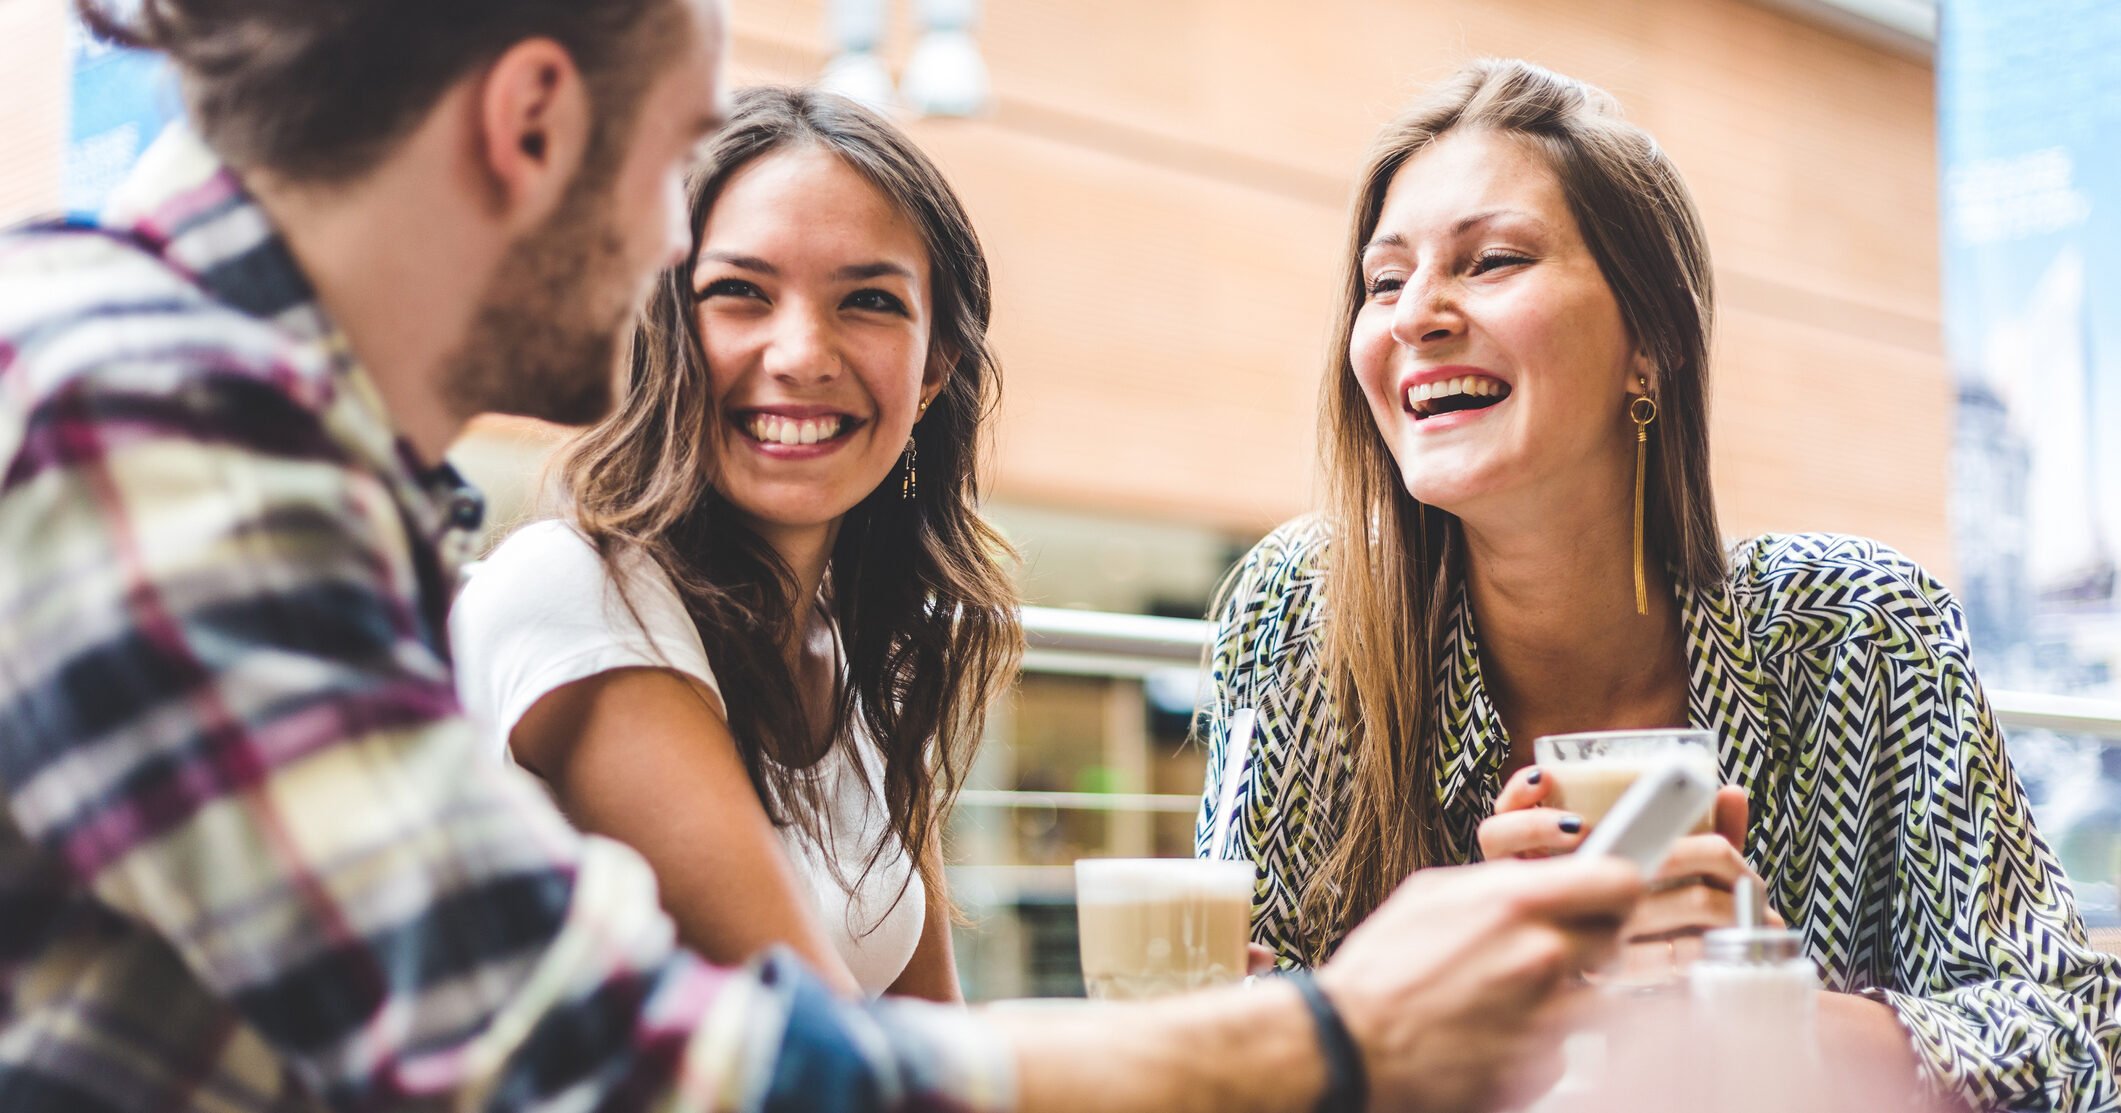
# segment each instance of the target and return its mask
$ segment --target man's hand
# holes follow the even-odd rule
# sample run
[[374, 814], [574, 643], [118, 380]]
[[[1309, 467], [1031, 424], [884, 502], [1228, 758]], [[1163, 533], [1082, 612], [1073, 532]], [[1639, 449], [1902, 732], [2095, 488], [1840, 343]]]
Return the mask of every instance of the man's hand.
[[1484, 1110], [1552, 1065], [1562, 1025], [1584, 972], [1602, 965], [1615, 951], [1618, 930], [1642, 894], [1643, 882], [1633, 867], [1621, 861], [1564, 859], [1534, 862], [1511, 861], [1417, 872], [1349, 938], [1317, 978], [1363, 1049], [1376, 1109]]

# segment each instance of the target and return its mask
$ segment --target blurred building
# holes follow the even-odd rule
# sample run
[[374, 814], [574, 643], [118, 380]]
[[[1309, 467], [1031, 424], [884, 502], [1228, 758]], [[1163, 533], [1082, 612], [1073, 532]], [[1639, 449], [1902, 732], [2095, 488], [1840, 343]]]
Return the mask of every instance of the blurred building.
[[[1819, 528], [1878, 536], [1952, 576], [1947, 497], [1955, 390], [1940, 343], [1934, 77], [1920, 44], [1835, 5], [1704, 0], [1322, 0], [1300, 5], [1243, 0], [987, 0], [976, 36], [991, 71], [993, 102], [983, 118], [908, 122], [965, 196], [993, 259], [1006, 390], [992, 461], [997, 514], [1027, 550], [1027, 590], [1036, 602], [1196, 617], [1228, 561], [1261, 532], [1314, 505], [1315, 408], [1354, 172], [1375, 130], [1426, 84], [1478, 55], [1520, 55], [1606, 87], [1668, 148], [1694, 187], [1710, 234], [1721, 301], [1714, 407], [1719, 494], [1730, 533]], [[1067, 863], [1086, 853], [1188, 853], [1190, 815], [1024, 806], [960, 809], [956, 883], [981, 928], [960, 938], [968, 989], [977, 995], [1069, 992], [1075, 982]], [[1183, 727], [1136, 677], [1032, 675], [997, 726], [981, 785], [1041, 792], [1193, 794], [1202, 769]], [[734, 56], [743, 80], [808, 81], [833, 54], [823, 3], [737, 1]], [[880, 53], [899, 74], [917, 34], [907, 2]]]
[[[1946, 511], [1955, 391], [1940, 342], [1936, 97], [1922, 32], [1878, 13], [1929, 12], [1923, 0], [1325, 0], [985, 0], [974, 32], [993, 84], [989, 110], [973, 119], [906, 121], [965, 197], [993, 262], [1005, 392], [989, 460], [994, 513], [1026, 552], [1025, 588], [1034, 603], [1198, 618], [1226, 567], [1266, 529], [1313, 506], [1316, 403], [1354, 173], [1373, 132], [1424, 86], [1479, 55], [1519, 55], [1606, 87], [1667, 147], [1692, 184], [1709, 231], [1721, 304], [1713, 391], [1717, 481], [1729, 533], [1823, 528], [1881, 537], [1951, 580], [1954, 548]], [[1068, 863], [1086, 853], [1187, 854], [1201, 759], [1185, 742], [1190, 676], [1035, 672], [997, 716], [975, 788], [1056, 793], [1053, 806], [974, 804], [959, 811], [954, 882], [981, 929], [960, 936], [968, 987], [975, 996], [1068, 992], [1075, 983]], [[63, 38], [60, 0], [0, 0], [0, 60], [25, 92], [0, 107], [0, 220], [56, 203]], [[824, 0], [733, 0], [732, 55], [738, 82], [814, 81], [835, 53]], [[488, 486], [503, 523], [528, 503], [553, 430], [495, 420], [460, 445], [459, 462]], [[919, 34], [908, 0], [896, 4], [876, 54], [899, 77]], [[1163, 795], [1164, 810], [1072, 807], [1071, 793]]]
[[[1316, 0], [1303, 6], [1252, 0], [986, 0], [976, 32], [994, 83], [991, 111], [976, 120], [909, 120], [966, 198], [994, 261], [1006, 393], [991, 459], [998, 504], [1203, 531], [1240, 543], [1312, 505], [1315, 400], [1353, 170], [1375, 129], [1424, 85], [1479, 54], [1521, 55], [1610, 88], [1674, 155], [1700, 199], [1715, 256], [1721, 306], [1715, 401], [1718, 480], [1729, 531], [1839, 528], [1878, 536], [1948, 575], [1953, 565], [1945, 505], [1953, 387], [1939, 345], [1935, 100], [1929, 63], [1806, 14], [1921, 6], [1914, 0], [1424, 0]], [[67, 87], [63, 0], [0, 0], [0, 55], [14, 93], [0, 108], [0, 221], [57, 206]], [[824, 0], [733, 0], [733, 55], [737, 81], [811, 81], [831, 57]], [[880, 52], [898, 70], [915, 38], [911, 0], [904, 0]], [[525, 438], [505, 427], [486, 438], [507, 446]]]
[[[1720, 487], [1729, 530], [1842, 529], [1878, 536], [1948, 573], [1952, 554], [1944, 508], [1953, 388], [1939, 345], [1935, 103], [1930, 65], [1773, 5], [1726, 0], [1326, 0], [1297, 5], [1248, 0], [987, 0], [977, 35], [993, 76], [993, 108], [983, 119], [911, 123], [966, 197], [996, 266], [997, 336], [1007, 375], [993, 489], [1002, 503], [1195, 526], [1247, 538], [1312, 505], [1313, 414], [1353, 172], [1375, 130], [1412, 94], [1474, 55], [1521, 55], [1607, 87], [1670, 149], [1700, 198], [1716, 260], [1722, 311], [1715, 400]], [[741, 80], [807, 81], [831, 56], [822, 2], [736, 0], [734, 54]], [[914, 38], [909, 1], [882, 54], [897, 66]]]
[[[1695, 188], [1710, 232], [1723, 302], [1715, 387], [1719, 485], [1729, 530], [1838, 529], [1878, 536], [1952, 575], [1946, 500], [1954, 389], [1939, 342], [1933, 73], [1924, 57], [1861, 22], [1812, 19], [1827, 6], [1679, 0], [1632, 3], [1239, 3], [991, 3], [977, 36], [992, 73], [994, 104], [983, 119], [909, 123], [963, 191], [994, 257], [1007, 390], [994, 460], [997, 512], [1028, 551], [1027, 590], [1038, 603], [1195, 615], [1229, 558], [1260, 532], [1313, 504], [1314, 409], [1353, 171], [1374, 130], [1425, 83], [1478, 54], [1519, 54], [1608, 87], [1669, 148]], [[1184, 812], [1020, 806], [960, 812], [957, 883], [982, 928], [964, 936], [967, 984], [975, 994], [1067, 992], [1074, 976], [1066, 864], [1084, 853], [1186, 853], [1190, 823]], [[1155, 685], [1130, 677], [1030, 675], [999, 725], [979, 783], [1022, 791], [1185, 795], [1200, 783], [1200, 763]], [[806, 80], [832, 53], [820, 4], [739, 4], [734, 55], [747, 80]], [[900, 72], [915, 29], [902, 22], [881, 51]]]

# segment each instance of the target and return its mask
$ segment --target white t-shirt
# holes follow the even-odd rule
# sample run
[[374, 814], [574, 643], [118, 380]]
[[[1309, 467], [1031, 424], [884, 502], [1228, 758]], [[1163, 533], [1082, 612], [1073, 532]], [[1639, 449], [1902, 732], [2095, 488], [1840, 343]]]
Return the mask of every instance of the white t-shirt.
[[[622, 561], [632, 614], [590, 541], [564, 521], [542, 521], [516, 531], [470, 574], [453, 607], [449, 622], [461, 702], [498, 758], [507, 759], [509, 733], [540, 698], [567, 684], [619, 668], [652, 667], [674, 670], [722, 694], [696, 629], [668, 577], [648, 559], [632, 554]], [[866, 994], [878, 996], [899, 978], [918, 945], [926, 914], [924, 888], [895, 837], [885, 858], [863, 878], [866, 856], [889, 826], [881, 795], [881, 754], [857, 723], [850, 746], [838, 745], [819, 764], [830, 844], [852, 893], [840, 883], [818, 845], [793, 827], [778, 832], [818, 922]]]

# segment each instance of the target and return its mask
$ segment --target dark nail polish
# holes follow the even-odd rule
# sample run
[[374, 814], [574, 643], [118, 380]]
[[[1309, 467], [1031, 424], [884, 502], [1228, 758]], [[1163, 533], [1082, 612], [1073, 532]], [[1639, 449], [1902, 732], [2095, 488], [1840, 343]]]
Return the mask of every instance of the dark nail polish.
[[1527, 777], [1526, 782], [1529, 785], [1536, 785], [1542, 782], [1543, 771], [1535, 767]]
[[1565, 815], [1559, 821], [1560, 830], [1564, 833], [1573, 835], [1579, 833], [1583, 827], [1583, 821], [1577, 815]]

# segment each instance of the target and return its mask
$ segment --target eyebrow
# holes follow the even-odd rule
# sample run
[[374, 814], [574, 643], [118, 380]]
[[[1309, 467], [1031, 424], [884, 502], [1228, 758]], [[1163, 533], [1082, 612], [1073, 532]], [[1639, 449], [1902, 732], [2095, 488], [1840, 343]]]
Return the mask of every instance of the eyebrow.
[[847, 281], [862, 281], [887, 276], [897, 276], [912, 282], [915, 277], [911, 269], [899, 263], [888, 261], [878, 261], [868, 263], [851, 265], [839, 268], [835, 273], [835, 279]]
[[1500, 219], [1514, 218], [1522, 220], [1544, 229], [1547, 222], [1526, 210], [1510, 208], [1495, 208], [1474, 213], [1454, 222], [1451, 229], [1454, 235], [1463, 233], [1477, 226]]
[[1361, 249], [1358, 257], [1365, 257], [1375, 250], [1388, 247], [1397, 248], [1404, 248], [1408, 245], [1406, 238], [1398, 233], [1388, 233], [1374, 238]]
[[[1494, 208], [1470, 214], [1453, 222], [1450, 228], [1450, 235], [1457, 236], [1483, 224], [1499, 219], [1510, 218], [1522, 219], [1545, 230], [1547, 226], [1546, 222], [1528, 211], [1511, 208]], [[1405, 248], [1408, 244], [1405, 237], [1397, 233], [1387, 233], [1373, 239], [1363, 247], [1358, 257], [1365, 257], [1375, 250], [1388, 247]]]
[[[896, 276], [911, 281], [916, 277], [911, 269], [900, 263], [880, 260], [872, 262], [843, 266], [835, 271], [833, 276], [836, 281], [863, 281], [886, 276]], [[780, 272], [774, 265], [759, 257], [726, 251], [708, 250], [701, 253], [700, 262], [718, 262], [740, 269], [777, 278]]]
[[700, 253], [700, 262], [715, 261], [740, 269], [770, 276], [778, 276], [778, 269], [766, 261], [758, 257], [729, 252], [708, 250]]

